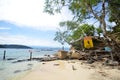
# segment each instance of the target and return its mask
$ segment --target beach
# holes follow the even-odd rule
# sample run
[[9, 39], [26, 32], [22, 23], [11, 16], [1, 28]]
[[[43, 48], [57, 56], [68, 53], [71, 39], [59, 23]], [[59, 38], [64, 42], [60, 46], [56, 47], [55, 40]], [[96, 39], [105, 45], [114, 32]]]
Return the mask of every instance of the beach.
[[[29, 61], [30, 57], [30, 53], [29, 50], [31, 49], [10, 49], [2, 48], [4, 49], [0, 49], [0, 80], [14, 80], [14, 79], [18, 80], [18, 77], [24, 77], [22, 76], [27, 74], [34, 69], [40, 64], [41, 64], [39, 60], [33, 60]], [[56, 52], [56, 48], [52, 50], [47, 51], [49, 50], [45, 50], [50, 48], [39, 48], [37, 49], [32, 49], [33, 52], [32, 57], [33, 58], [40, 58], [45, 57], [43, 56], [47, 54], [51, 55], [55, 53]], [[6, 58], [4, 61], [3, 58], [4, 50], [6, 50]]]
[[115, 68], [105, 67], [98, 63], [91, 64], [87, 64], [83, 61], [77, 60], [57, 60], [53, 61], [40, 62], [40, 64], [33, 69], [27, 73], [21, 76], [22, 77], [18, 76], [14, 79], [11, 80], [120, 80], [119, 73], [120, 75], [120, 70], [119, 70]]
[[[20, 49], [22, 50], [15, 49], [9, 50], [8, 48], [7, 53], [6, 61], [1, 59], [3, 58], [1, 57], [0, 64], [0, 80], [120, 80], [120, 75], [119, 77], [120, 71], [120, 66], [107, 66], [102, 64], [102, 61], [97, 61], [91, 64], [87, 63], [87, 60], [68, 59], [59, 60], [59, 59], [48, 61], [43, 61], [36, 59], [37, 60], [32, 59], [31, 61], [27, 60], [29, 59], [29, 54], [28, 50]], [[48, 59], [47, 56], [43, 56], [46, 54], [47, 54], [51, 55], [55, 53], [55, 51], [40, 51], [38, 48], [37, 52], [33, 52], [33, 58], [38, 58], [44, 57], [42, 58]], [[2, 54], [4, 49], [1, 49], [0, 55], [2, 56]], [[13, 60], [7, 60], [10, 58], [16, 58]]]

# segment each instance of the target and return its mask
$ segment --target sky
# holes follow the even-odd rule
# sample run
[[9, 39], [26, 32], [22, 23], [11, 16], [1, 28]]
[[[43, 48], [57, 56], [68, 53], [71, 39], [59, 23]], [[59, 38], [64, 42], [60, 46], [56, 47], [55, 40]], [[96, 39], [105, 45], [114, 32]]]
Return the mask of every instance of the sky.
[[[41, 46], [56, 47], [60, 47], [61, 45], [60, 43], [56, 42], [53, 40], [55, 36], [55, 31], [56, 33], [58, 26], [59, 28], [59, 22], [64, 21], [71, 19], [72, 15], [71, 14], [68, 10], [64, 9], [63, 9], [61, 14], [50, 15], [47, 13], [43, 13], [44, 5], [44, 1], [46, 0], [0, 0], [0, 44], [19, 44], [31, 46]], [[67, 44], [66, 46], [68, 46]]]
[[[72, 18], [73, 17], [71, 12], [65, 8], [64, 8], [60, 14], [51, 15], [43, 12], [44, 10], [44, 4], [45, 0], [0, 0], [0, 44], [19, 44], [31, 46], [39, 46], [56, 47], [61, 47], [61, 44], [53, 40], [55, 36], [55, 32], [57, 31], [59, 26], [59, 22], [64, 21], [71, 20]], [[88, 24], [92, 24], [97, 21], [93, 20], [89, 19], [91, 20], [86, 20], [86, 21]], [[96, 26], [99, 26], [99, 24], [97, 23], [93, 24]], [[114, 24], [107, 23], [107, 24], [114, 25]], [[70, 45], [64, 45], [67, 47]]]

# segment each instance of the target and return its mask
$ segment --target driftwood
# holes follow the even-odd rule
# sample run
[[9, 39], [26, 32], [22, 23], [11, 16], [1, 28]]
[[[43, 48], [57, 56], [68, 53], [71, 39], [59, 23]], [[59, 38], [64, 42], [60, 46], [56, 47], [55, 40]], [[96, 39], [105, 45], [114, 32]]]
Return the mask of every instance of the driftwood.
[[[100, 60], [105, 62], [106, 60], [103, 59], [107, 59], [109, 61], [109, 65], [116, 65], [120, 64], [120, 40], [118, 40], [118, 35], [116, 40], [115, 38], [116, 38], [116, 34], [114, 34], [115, 36], [114, 37], [110, 37], [113, 36], [113, 35], [102, 38], [100, 37], [92, 37], [93, 42], [94, 46], [94, 47], [89, 49], [85, 49], [84, 47], [80, 47], [85, 45], [80, 45], [80, 46], [73, 43], [72, 42], [72, 47], [75, 48], [74, 51], [82, 52], [81, 51], [82, 50], [86, 53], [85, 54], [81, 56], [89, 62], [87, 63], [93, 63], [95, 61], [100, 61]], [[108, 51], [105, 49], [106, 47], [111, 49], [112, 50]], [[82, 49], [78, 50], [80, 49], [76, 48], [76, 46], [79, 47], [84, 48]], [[120, 34], [120, 33], [116, 33], [119, 34]], [[82, 40], [84, 39], [80, 39]], [[80, 41], [82, 42], [84, 41]]]

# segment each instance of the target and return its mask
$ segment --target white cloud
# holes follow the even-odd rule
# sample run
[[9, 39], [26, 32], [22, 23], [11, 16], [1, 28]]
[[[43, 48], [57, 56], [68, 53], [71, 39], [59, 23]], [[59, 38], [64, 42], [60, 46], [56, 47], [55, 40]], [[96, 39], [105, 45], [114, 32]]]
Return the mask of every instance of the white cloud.
[[50, 40], [46, 40], [42, 38], [33, 38], [21, 35], [7, 35], [9, 34], [5, 35], [7, 34], [0, 36], [0, 43], [3, 44], [20, 44], [24, 45], [37, 46], [43, 46], [56, 47], [60, 47], [61, 45], [60, 44], [56, 42], [51, 40], [50, 42]]
[[[35, 29], [44, 30], [56, 30], [57, 26], [58, 27], [60, 26], [58, 25], [60, 21], [71, 19], [71, 15], [69, 11], [65, 9], [62, 12], [62, 14], [50, 15], [46, 13], [43, 13], [43, 9], [44, 3], [45, 0], [0, 0], [0, 20], [5, 21], [7, 21], [11, 23], [19, 26], [20, 27], [27, 27]], [[45, 39], [41, 37], [37, 38], [32, 38], [32, 36], [23, 36], [22, 34], [20, 35], [9, 35], [13, 33], [10, 33], [6, 31], [3, 33], [0, 32], [0, 44], [16, 44], [31, 45], [48, 46], [57, 46], [55, 47], [59, 46], [60, 47], [61, 45], [59, 43], [55, 42], [52, 40], [45, 40]], [[1, 30], [6, 29], [11, 29], [7, 27], [2, 27], [0, 28]], [[43, 37], [45, 37], [44, 35]]]
[[4, 27], [0, 26], [0, 30], [10, 30], [12, 28], [8, 27]]
[[49, 29], [47, 30], [54, 30], [59, 26], [58, 24], [60, 21], [70, 19], [70, 13], [66, 11], [63, 11], [63, 12], [62, 16], [61, 14], [57, 14], [53, 16], [46, 13], [43, 13], [43, 9], [44, 3], [45, 0], [0, 0], [1, 5], [0, 8], [0, 20], [5, 20], [13, 23], [17, 25], [30, 27], [32, 28], [45, 30]]

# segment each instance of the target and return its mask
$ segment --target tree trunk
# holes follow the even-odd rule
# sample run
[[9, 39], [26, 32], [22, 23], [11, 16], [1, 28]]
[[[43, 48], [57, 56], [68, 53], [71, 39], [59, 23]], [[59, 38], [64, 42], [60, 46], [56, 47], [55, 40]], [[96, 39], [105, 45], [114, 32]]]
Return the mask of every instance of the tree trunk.
[[105, 0], [103, 0], [102, 7], [102, 12], [101, 19], [102, 25], [101, 26], [104, 36], [106, 36], [106, 28], [105, 15], [106, 15], [105, 10]]
[[106, 36], [106, 23], [104, 19], [104, 17], [103, 17], [101, 25], [101, 28], [103, 32], [103, 35]]
[[100, 27], [102, 30], [105, 37], [106, 35], [106, 28], [105, 15], [106, 15], [105, 10], [105, 0], [102, 0], [102, 11], [101, 16], [98, 16], [94, 11], [91, 4], [90, 4], [85, 0], [85, 3], [86, 5], [94, 16], [100, 23]]

